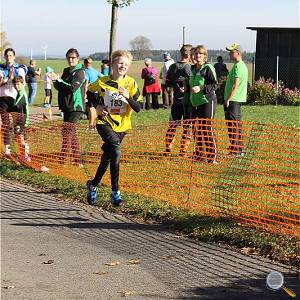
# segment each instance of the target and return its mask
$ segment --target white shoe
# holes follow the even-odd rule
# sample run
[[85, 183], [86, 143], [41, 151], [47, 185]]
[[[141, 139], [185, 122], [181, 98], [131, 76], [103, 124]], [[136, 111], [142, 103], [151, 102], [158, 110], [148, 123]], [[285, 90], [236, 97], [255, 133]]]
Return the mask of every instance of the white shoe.
[[11, 155], [11, 151], [9, 143], [8, 145], [7, 143], [4, 147], [4, 152], [5, 156], [10, 156]]

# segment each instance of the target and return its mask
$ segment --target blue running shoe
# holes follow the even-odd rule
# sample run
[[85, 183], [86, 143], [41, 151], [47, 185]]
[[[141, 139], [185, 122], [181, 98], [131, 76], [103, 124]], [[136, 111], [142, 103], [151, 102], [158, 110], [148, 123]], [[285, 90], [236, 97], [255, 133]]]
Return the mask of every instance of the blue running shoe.
[[98, 204], [97, 195], [97, 187], [95, 187], [92, 185], [92, 181], [90, 180], [88, 180], [86, 184], [87, 190], [87, 200], [89, 205], [96, 205]]
[[122, 206], [123, 204], [123, 202], [120, 191], [113, 191], [111, 194], [110, 201], [113, 206]]

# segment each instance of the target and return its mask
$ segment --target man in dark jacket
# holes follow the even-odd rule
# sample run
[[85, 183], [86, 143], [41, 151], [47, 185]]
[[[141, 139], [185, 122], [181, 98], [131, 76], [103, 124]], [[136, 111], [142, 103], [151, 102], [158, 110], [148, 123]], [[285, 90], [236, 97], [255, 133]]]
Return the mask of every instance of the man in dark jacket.
[[64, 69], [61, 79], [57, 74], [53, 73], [50, 76], [53, 81], [55, 87], [58, 91], [58, 102], [60, 110], [63, 112], [64, 123], [62, 127], [62, 134], [63, 138], [62, 147], [60, 158], [60, 162], [64, 163], [68, 151], [71, 144], [71, 148], [73, 155], [74, 163], [81, 165], [80, 160], [80, 152], [79, 145], [76, 133], [75, 123], [80, 119], [85, 110], [84, 106], [85, 102], [84, 100], [85, 94], [84, 88], [85, 76], [85, 72], [83, 67], [79, 62], [79, 54], [77, 50], [72, 48], [67, 51], [66, 56], [69, 67]]
[[181, 53], [181, 60], [171, 65], [168, 70], [166, 78], [166, 85], [173, 88], [173, 103], [171, 107], [171, 112], [169, 120], [169, 126], [166, 135], [166, 152], [171, 152], [173, 145], [175, 137], [176, 132], [176, 128], [181, 124], [181, 120], [183, 119], [183, 133], [180, 144], [180, 150], [179, 155], [184, 156], [187, 150], [191, 137], [191, 122], [186, 120], [191, 119], [191, 108], [189, 98], [189, 94], [188, 79], [191, 73], [191, 66], [190, 62], [192, 45], [183, 45], [180, 51]]

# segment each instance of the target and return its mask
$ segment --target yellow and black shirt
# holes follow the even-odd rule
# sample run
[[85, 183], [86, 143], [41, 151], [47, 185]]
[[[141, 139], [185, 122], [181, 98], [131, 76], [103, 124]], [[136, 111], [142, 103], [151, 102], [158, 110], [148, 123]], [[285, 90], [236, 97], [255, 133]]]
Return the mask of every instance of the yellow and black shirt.
[[93, 93], [98, 92], [101, 100], [101, 105], [104, 105], [109, 113], [109, 116], [99, 117], [98, 118], [97, 124], [109, 123], [112, 128], [115, 132], [123, 132], [128, 130], [132, 128], [131, 123], [131, 117], [133, 110], [128, 103], [127, 99], [122, 96], [118, 91], [119, 87], [125, 88], [129, 93], [130, 98], [136, 101], [142, 102], [142, 97], [140, 94], [136, 81], [132, 77], [125, 75], [122, 79], [117, 81], [113, 80], [108, 76], [101, 77], [100, 79], [93, 83], [89, 85], [88, 90]]

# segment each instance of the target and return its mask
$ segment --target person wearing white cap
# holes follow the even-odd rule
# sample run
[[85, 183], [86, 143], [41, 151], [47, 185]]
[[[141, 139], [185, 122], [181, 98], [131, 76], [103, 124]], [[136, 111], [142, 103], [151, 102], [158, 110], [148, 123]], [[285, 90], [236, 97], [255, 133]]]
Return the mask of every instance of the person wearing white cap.
[[163, 64], [161, 78], [162, 79], [161, 83], [162, 91], [163, 107], [166, 108], [171, 107], [173, 102], [172, 95], [172, 88], [167, 86], [166, 81], [167, 73], [169, 68], [174, 62], [174, 61], [171, 57], [170, 53], [166, 51], [166, 52], [163, 53], [164, 62]]
[[229, 150], [231, 154], [235, 156], [240, 157], [244, 156], [243, 148], [242, 133], [241, 122], [242, 118], [241, 109], [241, 104], [246, 102], [247, 98], [248, 70], [246, 65], [242, 59], [242, 55], [243, 51], [240, 45], [236, 43], [234, 43], [226, 48], [226, 50], [229, 51], [230, 59], [234, 62], [233, 66], [228, 75], [226, 82], [224, 94], [224, 108], [226, 123], [228, 127], [228, 133], [230, 144]]

